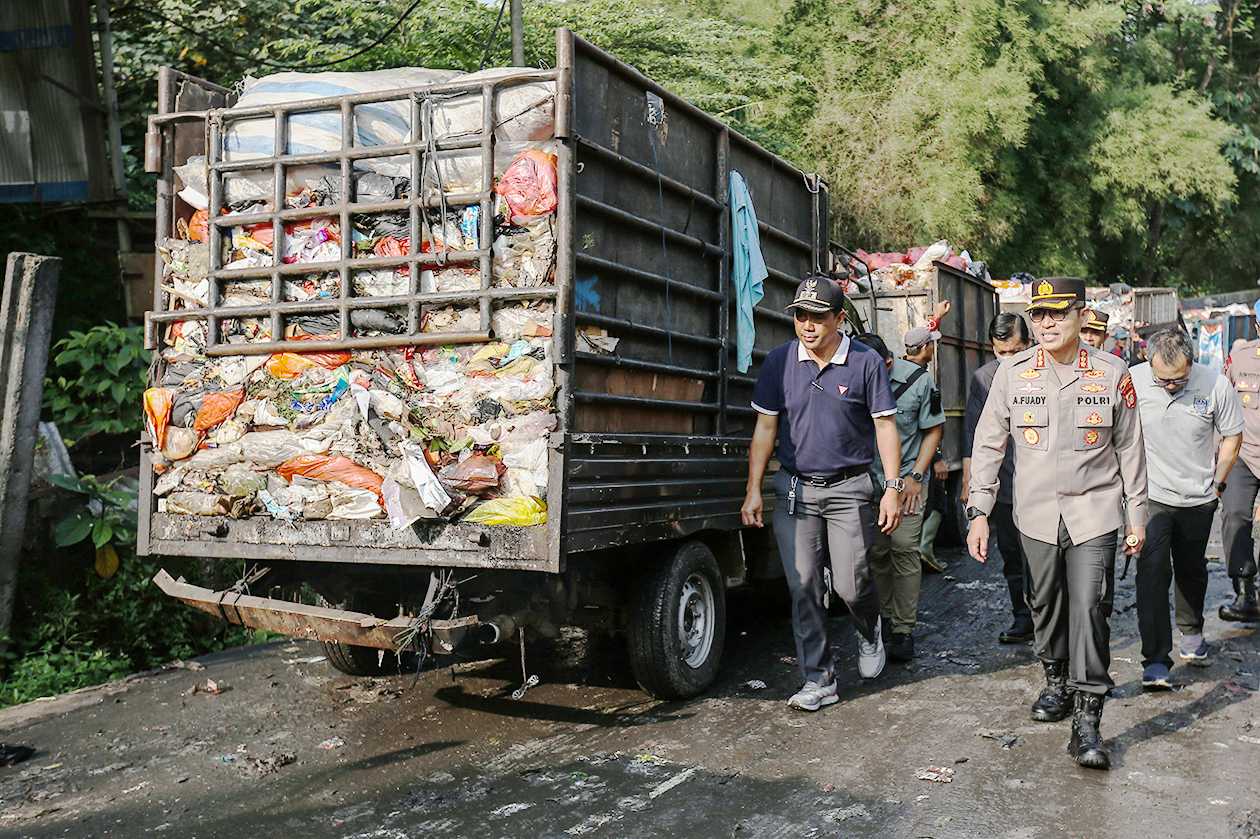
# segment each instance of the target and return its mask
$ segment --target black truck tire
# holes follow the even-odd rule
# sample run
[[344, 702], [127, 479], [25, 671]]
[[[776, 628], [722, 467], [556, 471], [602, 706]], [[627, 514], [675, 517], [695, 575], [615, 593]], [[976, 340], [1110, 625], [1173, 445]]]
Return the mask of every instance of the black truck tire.
[[652, 696], [664, 699], [690, 698], [699, 694], [712, 684], [719, 669], [726, 629], [726, 609], [724, 581], [714, 555], [703, 543], [692, 541], [680, 545], [670, 558], [651, 567], [639, 581], [630, 601], [628, 640], [631, 669], [638, 684]]
[[400, 670], [398, 659], [393, 651], [384, 651], [384, 656], [379, 655], [381, 651], [374, 648], [352, 645], [331, 641], [324, 641], [323, 644], [328, 661], [336, 669], [351, 676], [381, 676], [398, 674]]

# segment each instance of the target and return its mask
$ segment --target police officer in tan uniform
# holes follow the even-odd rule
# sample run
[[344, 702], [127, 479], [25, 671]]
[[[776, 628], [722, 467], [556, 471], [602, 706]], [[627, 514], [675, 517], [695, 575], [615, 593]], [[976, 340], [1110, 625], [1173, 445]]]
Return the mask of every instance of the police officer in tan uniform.
[[1110, 314], [1089, 309], [1087, 313], [1086, 321], [1081, 331], [1081, 340], [1094, 349], [1102, 350], [1106, 340]]
[[996, 503], [999, 471], [1009, 435], [1015, 447], [1014, 516], [1027, 560], [1036, 650], [1045, 670], [1047, 684], [1032, 707], [1032, 718], [1041, 721], [1058, 721], [1074, 713], [1068, 751], [1081, 766], [1105, 769], [1111, 764], [1098, 730], [1104, 698], [1110, 687], [1109, 620], [1113, 603], [1116, 542], [1122, 532], [1127, 554], [1139, 553], [1145, 538], [1147, 479], [1144, 446], [1133, 384], [1122, 360], [1082, 344], [1079, 334], [1085, 321], [1083, 280], [1050, 277], [1034, 283], [1028, 316], [1039, 344], [1001, 363], [975, 433], [971, 464], [968, 549], [981, 562], [987, 559], [989, 533], [988, 516]]
[[[1225, 621], [1260, 621], [1260, 602], [1257, 597], [1255, 548], [1252, 530], [1258, 493], [1260, 489], [1260, 339], [1245, 343], [1233, 350], [1226, 365], [1226, 376], [1236, 390], [1244, 418], [1244, 425], [1241, 455], [1228, 475], [1222, 494], [1222, 533], [1229, 574], [1232, 580], [1236, 596], [1234, 602], [1220, 606], [1219, 615]], [[1255, 306], [1256, 317], [1260, 322], [1260, 300]]]

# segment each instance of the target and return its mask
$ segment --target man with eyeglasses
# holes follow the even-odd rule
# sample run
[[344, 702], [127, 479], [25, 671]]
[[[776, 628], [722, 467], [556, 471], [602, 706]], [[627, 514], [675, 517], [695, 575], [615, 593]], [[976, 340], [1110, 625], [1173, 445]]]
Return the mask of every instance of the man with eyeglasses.
[[[759, 413], [750, 446], [749, 473], [741, 516], [744, 526], [762, 527], [764, 507], [761, 488], [770, 457], [776, 455], [782, 468], [775, 476], [774, 532], [789, 589], [798, 661], [805, 683], [789, 700], [789, 707], [811, 712], [839, 701], [834, 659], [828, 636], [823, 567], [829, 558], [832, 588], [848, 607], [858, 633], [859, 675], [870, 680], [880, 675], [887, 661], [881, 635], [879, 598], [866, 560], [877, 527], [886, 534], [895, 530], [901, 518], [900, 446], [897, 434], [896, 409], [885, 364], [874, 350], [840, 332], [845, 320], [843, 292], [835, 282], [824, 276], [809, 276], [800, 284], [788, 310], [792, 312], [797, 339], [772, 350], [761, 366], [751, 405]], [[869, 470], [877, 452], [883, 466], [884, 486], [878, 502], [878, 522], [872, 501], [876, 490]]]
[[[1228, 568], [1236, 596], [1233, 602], [1221, 606], [1218, 613], [1223, 621], [1260, 622], [1260, 600], [1257, 595], [1256, 579], [1257, 569], [1253, 528], [1257, 515], [1257, 497], [1260, 492], [1260, 340], [1252, 340], [1231, 351], [1225, 366], [1226, 375], [1237, 393], [1244, 418], [1244, 427], [1240, 456], [1228, 476], [1226, 489], [1222, 496], [1222, 533]], [[1256, 319], [1260, 324], [1260, 300], [1253, 306]]]
[[[1031, 708], [1034, 721], [1057, 721], [1073, 715], [1068, 751], [1079, 766], [1108, 770], [1111, 762], [1099, 731], [1104, 698], [1111, 687], [1109, 646], [1117, 533], [1123, 529], [1127, 554], [1139, 553], [1145, 540], [1147, 488], [1146, 464], [1134, 386], [1123, 361], [1082, 344], [1079, 333], [1084, 323], [1084, 281], [1071, 278], [1049, 278], [1035, 281], [1028, 316], [1039, 344], [1001, 363], [976, 430], [971, 469], [968, 548], [981, 563], [988, 559], [989, 517], [996, 505], [1001, 464], [1010, 437], [1015, 445], [1014, 516], [1028, 566], [1036, 651], [1043, 664], [1047, 684]], [[1123, 500], [1128, 526], [1119, 512]]]
[[1173, 640], [1168, 605], [1169, 588], [1175, 579], [1175, 619], [1182, 634], [1178, 657], [1187, 664], [1207, 666], [1213, 649], [1203, 638], [1204, 602], [1208, 580], [1205, 552], [1216, 507], [1241, 446], [1244, 423], [1241, 406], [1228, 380], [1214, 369], [1194, 363], [1189, 337], [1179, 328], [1158, 331], [1149, 339], [1150, 361], [1131, 368], [1142, 421], [1149, 478], [1149, 505], [1147, 540], [1137, 562], [1137, 607], [1143, 659], [1142, 687], [1147, 690], [1169, 689]]
[[[1025, 643], [1033, 639], [1034, 631], [1028, 601], [1026, 564], [1013, 512], [1014, 448], [1008, 445], [999, 472], [999, 490], [989, 520], [1003, 563], [1002, 572], [1007, 582], [1013, 617], [1012, 626], [998, 635], [999, 644]], [[965, 504], [968, 496], [971, 471], [971, 458], [976, 428], [1001, 362], [1026, 350], [1032, 344], [1027, 321], [1017, 313], [1001, 312], [990, 321], [988, 333], [996, 357], [975, 371], [969, 384], [964, 420], [964, 438], [960, 498]]]

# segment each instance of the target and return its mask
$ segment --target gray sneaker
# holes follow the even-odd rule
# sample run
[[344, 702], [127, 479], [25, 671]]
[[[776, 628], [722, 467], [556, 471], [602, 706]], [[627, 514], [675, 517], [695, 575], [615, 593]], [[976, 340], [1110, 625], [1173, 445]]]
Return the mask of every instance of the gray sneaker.
[[1184, 640], [1179, 647], [1179, 655], [1180, 659], [1190, 665], [1203, 667], [1210, 666], [1214, 648], [1205, 640], [1200, 640], [1198, 646], [1187, 645]]
[[886, 655], [882, 635], [881, 618], [877, 618], [874, 628], [874, 641], [869, 643], [858, 632], [858, 650], [859, 654], [858, 667], [860, 676], [864, 679], [873, 679], [878, 677], [884, 669], [886, 664]]
[[807, 681], [801, 689], [788, 700], [789, 707], [807, 711], [816, 711], [825, 706], [838, 703], [838, 688], [834, 677], [828, 685], [821, 685], [813, 681]]

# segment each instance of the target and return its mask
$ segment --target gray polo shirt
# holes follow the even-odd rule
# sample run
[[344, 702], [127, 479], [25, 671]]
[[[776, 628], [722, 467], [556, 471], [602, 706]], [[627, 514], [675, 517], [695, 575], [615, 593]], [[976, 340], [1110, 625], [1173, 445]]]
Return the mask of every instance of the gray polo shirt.
[[1192, 365], [1188, 384], [1172, 396], [1155, 383], [1150, 363], [1144, 363], [1133, 367], [1130, 371], [1137, 395], [1147, 457], [1149, 496], [1151, 500], [1171, 506], [1184, 507], [1203, 505], [1216, 499], [1214, 476], [1218, 438], [1241, 433], [1243, 429], [1242, 409], [1233, 388], [1225, 377], [1211, 368], [1198, 364]]

